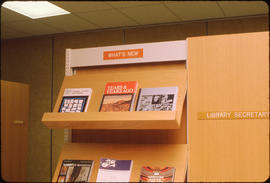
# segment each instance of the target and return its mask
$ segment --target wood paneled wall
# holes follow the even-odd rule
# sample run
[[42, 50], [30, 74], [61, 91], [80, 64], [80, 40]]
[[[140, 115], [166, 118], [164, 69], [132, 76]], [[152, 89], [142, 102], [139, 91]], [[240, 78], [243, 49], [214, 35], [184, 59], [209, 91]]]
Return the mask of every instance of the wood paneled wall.
[[[115, 45], [162, 41], [179, 40], [183, 40], [188, 37], [215, 34], [222, 34], [246, 32], [255, 32], [268, 30], [268, 17], [259, 17], [257, 18], [245, 18], [237, 20], [226, 20], [206, 22], [197, 22], [172, 25], [164, 25], [141, 28], [136, 28], [121, 30], [108, 30], [80, 33], [72, 33], [60, 35], [56, 35], [52, 37], [46, 37], [27, 38], [1, 41], [1, 68], [2, 70], [1, 75], [2, 79], [13, 81], [24, 82], [30, 84], [30, 109], [29, 132], [28, 175], [28, 180], [37, 182], [50, 180], [50, 151], [52, 151], [52, 172], [54, 172], [63, 142], [63, 130], [53, 130], [52, 137], [52, 149], [50, 149], [50, 131], [44, 126], [40, 122], [43, 112], [49, 112], [52, 104], [54, 106], [64, 76], [65, 54], [65, 48], [77, 48]], [[51, 97], [53, 97], [53, 101], [51, 104]], [[53, 66], [51, 64], [53, 58]]]
[[269, 119], [236, 119], [202, 120], [198, 119], [198, 113], [202, 112], [259, 111], [257, 112], [269, 111], [269, 31], [265, 32], [211, 36], [205, 36], [188, 39], [188, 125], [188, 135], [190, 153], [189, 164], [189, 181], [196, 182], [263, 182], [267, 180], [269, 176]]

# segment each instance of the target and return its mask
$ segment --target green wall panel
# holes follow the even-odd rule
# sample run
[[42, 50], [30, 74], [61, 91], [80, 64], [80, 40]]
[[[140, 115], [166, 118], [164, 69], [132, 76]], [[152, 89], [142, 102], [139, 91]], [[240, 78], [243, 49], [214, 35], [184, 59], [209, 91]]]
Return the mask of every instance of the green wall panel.
[[50, 181], [50, 130], [41, 123], [41, 118], [45, 110], [46, 111], [50, 111], [51, 101], [51, 72], [52, 74], [51, 65], [51, 40], [48, 36], [43, 38], [20, 39], [7, 41], [2, 42], [2, 58], [1, 62], [2, 70], [2, 79], [26, 83], [30, 84], [30, 109], [28, 131], [28, 156], [27, 179], [29, 181], [42, 182], [46, 182]]

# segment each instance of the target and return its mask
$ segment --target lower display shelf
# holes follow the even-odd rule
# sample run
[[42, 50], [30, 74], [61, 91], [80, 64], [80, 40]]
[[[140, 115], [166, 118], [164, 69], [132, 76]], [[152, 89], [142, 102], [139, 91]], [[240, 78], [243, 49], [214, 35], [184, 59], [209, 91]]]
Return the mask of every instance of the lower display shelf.
[[180, 127], [181, 113], [178, 111], [142, 111], [138, 112], [132, 111], [134, 112], [93, 112], [71, 113], [58, 113], [54, 112], [50, 113], [44, 113], [42, 121], [48, 128], [56, 128], [79, 129], [176, 129]]
[[101, 158], [106, 158], [122, 160], [132, 160], [133, 162], [132, 170], [131, 171], [130, 182], [139, 182], [140, 177], [140, 173], [142, 166], [150, 166], [156, 168], [171, 167], [175, 167], [175, 173], [174, 182], [184, 182], [186, 173], [187, 165], [187, 144], [121, 144], [81, 143], [68, 143], [63, 146], [53, 178], [53, 182], [57, 181], [58, 176], [61, 166], [63, 160], [93, 160], [94, 164], [92, 172], [90, 178], [90, 182], [96, 182], [99, 164]]

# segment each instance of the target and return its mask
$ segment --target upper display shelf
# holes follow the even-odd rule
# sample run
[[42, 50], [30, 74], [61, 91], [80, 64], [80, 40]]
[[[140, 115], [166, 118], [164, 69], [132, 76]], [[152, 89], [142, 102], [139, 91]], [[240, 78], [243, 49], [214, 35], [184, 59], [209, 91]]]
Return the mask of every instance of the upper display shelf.
[[180, 41], [172, 41], [151, 43], [137, 44], [120, 45], [116, 46], [98, 47], [91, 48], [71, 49], [66, 49], [66, 59], [69, 67], [72, 68], [81, 67], [96, 66], [109, 65], [124, 64], [145, 63], [154, 62], [177, 61], [185, 61], [187, 58], [187, 51], [186, 40]]
[[[66, 75], [63, 82], [53, 111], [49, 113], [44, 113], [42, 121], [47, 127], [52, 128], [90, 129], [176, 129], [180, 128], [183, 109], [187, 86], [187, 75], [185, 62], [171, 62], [173, 61], [186, 61], [186, 41], [171, 41], [169, 42], [164, 42], [115, 46], [90, 48], [76, 49], [67, 49]], [[126, 82], [129, 81], [136, 81], [138, 89], [149, 88], [174, 87], [178, 87], [178, 93], [175, 105], [175, 110], [171, 111], [155, 111], [139, 112], [135, 111], [129, 112], [98, 112], [104, 93], [106, 84], [112, 82]], [[85, 88], [91, 90], [91, 98], [86, 112], [82, 112], [74, 114], [64, 113], [58, 113], [64, 93], [66, 88]], [[134, 95], [134, 101], [137, 101], [139, 94], [138, 90]], [[147, 63], [149, 62], [160, 62], [155, 64], [135, 64], [138, 63]], [[72, 74], [72, 68], [76, 68], [76, 74]], [[110, 66], [105, 68], [105, 65], [117, 65], [117, 67]], [[88, 67], [90, 66], [104, 66], [102, 67]]]
[[[187, 75], [184, 62], [167, 62], [169, 63], [155, 64], [136, 64], [126, 65], [119, 67], [92, 67], [77, 73], [74, 75], [65, 77], [60, 90], [58, 96], [54, 109], [51, 113], [45, 113], [43, 116], [42, 121], [47, 127], [52, 128], [90, 129], [176, 129], [180, 127], [186, 93], [187, 85]], [[178, 87], [178, 91], [176, 107], [175, 111], [149, 111], [141, 112], [137, 111], [127, 112], [98, 112], [103, 98], [106, 83], [111, 82], [121, 82], [124, 81], [137, 81], [138, 85], [138, 89], [145, 88], [170, 87]], [[58, 112], [66, 88], [91, 88], [92, 92], [88, 107], [87, 112], [73, 113], [62, 113]], [[136, 104], [140, 92], [138, 90], [135, 95]]]

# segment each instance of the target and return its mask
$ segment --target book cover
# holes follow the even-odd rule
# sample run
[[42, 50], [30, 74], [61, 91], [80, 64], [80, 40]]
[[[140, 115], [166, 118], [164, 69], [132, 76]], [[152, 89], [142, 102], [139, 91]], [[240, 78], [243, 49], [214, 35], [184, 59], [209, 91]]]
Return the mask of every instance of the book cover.
[[92, 91], [92, 89], [90, 88], [66, 88], [64, 91], [64, 92], [60, 106], [58, 112], [86, 112], [87, 110], [89, 101], [91, 97]]
[[153, 168], [148, 166], [144, 166], [143, 168], [142, 166], [140, 178], [140, 182], [173, 182], [174, 180], [175, 168], [171, 167], [166, 167], [161, 169], [159, 168]]
[[161, 87], [157, 88], [141, 88], [139, 94], [137, 102], [136, 111], [171, 111], [175, 110], [177, 101], [178, 89], [178, 87]]
[[105, 87], [104, 93], [100, 107], [100, 112], [113, 112], [132, 111], [133, 109], [134, 101], [137, 89], [137, 82], [135, 81], [128, 81], [126, 82], [108, 82]]
[[98, 171], [97, 180], [95, 181], [100, 182], [129, 182], [130, 178], [131, 171], [132, 165], [132, 160], [117, 160], [113, 159], [101, 158], [99, 167]]
[[94, 163], [93, 160], [64, 160], [63, 159], [62, 164], [58, 177], [57, 182], [89, 182], [92, 169]]

